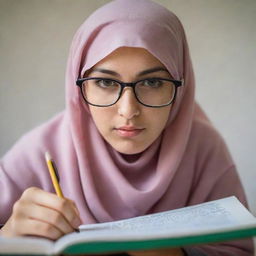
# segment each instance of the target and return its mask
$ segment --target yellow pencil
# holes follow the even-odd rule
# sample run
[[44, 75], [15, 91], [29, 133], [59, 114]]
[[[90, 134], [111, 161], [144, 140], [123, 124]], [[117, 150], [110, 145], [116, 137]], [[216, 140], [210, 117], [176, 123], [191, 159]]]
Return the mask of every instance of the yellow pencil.
[[[59, 177], [58, 173], [57, 168], [49, 152], [46, 152], [45, 155], [45, 157], [48, 168], [51, 178], [53, 185], [57, 195], [62, 198], [64, 198], [61, 188], [59, 184]], [[80, 232], [79, 229], [75, 229], [74, 228], [75, 232]]]
[[45, 155], [45, 157], [48, 168], [51, 178], [53, 185], [57, 195], [62, 198], [64, 198], [61, 188], [59, 184], [59, 178], [57, 169], [49, 152], [46, 152]]

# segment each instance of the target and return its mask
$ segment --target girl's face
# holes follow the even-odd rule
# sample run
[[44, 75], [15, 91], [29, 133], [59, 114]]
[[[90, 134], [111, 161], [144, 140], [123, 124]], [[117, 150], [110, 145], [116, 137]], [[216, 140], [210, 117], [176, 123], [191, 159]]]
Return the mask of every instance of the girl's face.
[[[169, 116], [171, 106], [156, 108], [147, 107], [139, 103], [136, 99], [133, 90], [129, 87], [125, 87], [121, 97], [117, 103], [111, 106], [105, 107], [98, 107], [89, 105], [90, 112], [97, 128], [105, 140], [117, 151], [124, 154], [134, 154], [142, 152], [147, 148], [159, 137], [165, 126]], [[161, 62], [146, 50], [142, 48], [121, 47], [114, 51], [95, 65], [89, 72], [88, 77], [96, 77], [109, 78], [125, 82], [132, 82], [146, 78], [158, 77], [163, 78], [171, 78], [171, 76]]]

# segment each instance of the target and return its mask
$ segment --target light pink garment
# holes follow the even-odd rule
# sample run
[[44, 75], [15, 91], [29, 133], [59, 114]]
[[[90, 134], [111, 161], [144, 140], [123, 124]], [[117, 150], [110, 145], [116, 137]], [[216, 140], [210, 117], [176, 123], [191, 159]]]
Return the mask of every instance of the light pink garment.
[[[50, 179], [44, 159], [44, 151], [50, 151], [58, 167], [64, 195], [74, 200], [78, 206], [84, 223], [102, 222], [131, 217], [185, 206], [231, 195], [235, 195], [246, 205], [244, 193], [231, 158], [222, 139], [212, 126], [194, 100], [194, 92], [195, 84], [189, 51], [182, 25], [175, 15], [166, 9], [150, 1], [144, 0], [116, 0], [97, 10], [80, 27], [73, 40], [67, 65], [66, 78], [66, 110], [52, 120], [24, 136], [5, 156], [1, 161], [0, 182], [0, 222], [4, 223], [10, 215], [12, 205], [26, 187], [37, 186], [49, 191], [53, 191]], [[145, 48], [164, 64], [175, 79], [185, 79], [185, 85], [180, 88], [169, 118], [168, 124], [160, 137], [146, 150], [131, 161], [127, 161], [122, 154], [118, 153], [102, 138], [94, 124], [88, 109], [81, 96], [79, 89], [75, 84], [76, 79], [91, 67], [114, 50], [123, 46]], [[225, 243], [225, 245], [200, 247], [202, 251], [211, 253], [210, 255], [250, 255], [251, 245], [250, 241]]]

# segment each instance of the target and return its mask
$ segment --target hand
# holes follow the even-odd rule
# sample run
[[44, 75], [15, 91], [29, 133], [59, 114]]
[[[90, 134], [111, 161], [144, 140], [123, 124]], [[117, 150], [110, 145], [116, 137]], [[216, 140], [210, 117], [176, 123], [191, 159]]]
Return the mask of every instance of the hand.
[[2, 236], [9, 237], [28, 235], [41, 236], [50, 239], [55, 240], [67, 233], [73, 232], [81, 223], [81, 222], [78, 210], [74, 202], [65, 198], [61, 198], [54, 194], [42, 190], [38, 188], [32, 187], [25, 190], [19, 200], [14, 205], [12, 215], [0, 231]]
[[143, 251], [136, 251], [128, 252], [129, 255], [134, 256], [184, 256], [184, 255], [183, 251], [179, 248], [170, 248], [168, 249], [151, 250]]

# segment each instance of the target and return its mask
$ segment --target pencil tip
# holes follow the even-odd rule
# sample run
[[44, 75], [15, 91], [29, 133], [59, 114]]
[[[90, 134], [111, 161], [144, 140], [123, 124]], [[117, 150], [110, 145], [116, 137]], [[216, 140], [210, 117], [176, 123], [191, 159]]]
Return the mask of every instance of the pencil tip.
[[52, 159], [50, 153], [49, 152], [45, 152], [45, 159], [48, 161]]

